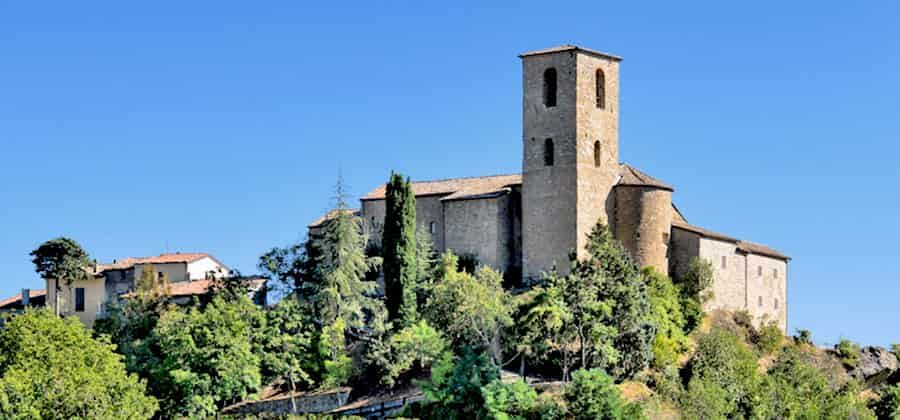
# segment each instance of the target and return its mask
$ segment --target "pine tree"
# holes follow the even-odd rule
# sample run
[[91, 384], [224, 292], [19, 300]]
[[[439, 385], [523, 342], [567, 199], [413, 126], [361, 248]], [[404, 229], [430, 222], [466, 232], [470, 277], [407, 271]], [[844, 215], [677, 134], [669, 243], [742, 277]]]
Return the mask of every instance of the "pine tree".
[[416, 282], [417, 278], [415, 224], [416, 218], [415, 199], [409, 180], [404, 180], [401, 174], [393, 173], [386, 188], [386, 207], [382, 245], [386, 303], [388, 314], [388, 319], [394, 322], [394, 327], [399, 329], [412, 324], [417, 319], [416, 302]]

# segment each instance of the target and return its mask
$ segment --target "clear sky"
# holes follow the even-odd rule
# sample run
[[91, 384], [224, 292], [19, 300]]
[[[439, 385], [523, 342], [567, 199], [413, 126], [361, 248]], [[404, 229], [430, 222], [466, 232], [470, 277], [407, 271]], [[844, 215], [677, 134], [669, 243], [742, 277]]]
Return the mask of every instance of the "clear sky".
[[48, 2], [0, 1], [0, 296], [14, 295], [21, 287], [42, 288], [27, 254], [44, 240], [63, 235], [74, 237], [99, 261], [173, 251], [206, 251], [245, 273], [254, 273], [259, 254], [301, 239], [306, 225], [328, 208], [339, 171], [355, 197], [384, 182], [393, 168], [420, 180], [521, 171], [521, 52], [570, 43], [624, 56], [621, 71], [620, 158], [675, 186], [674, 201], [692, 223], [741, 238], [766, 243], [794, 257], [789, 267], [789, 329], [808, 328], [820, 344], [847, 338], [877, 345], [900, 341], [900, 250], [900, 168], [900, 2], [659, 2], [523, 2], [485, 6], [486, 2], [407, 2]]

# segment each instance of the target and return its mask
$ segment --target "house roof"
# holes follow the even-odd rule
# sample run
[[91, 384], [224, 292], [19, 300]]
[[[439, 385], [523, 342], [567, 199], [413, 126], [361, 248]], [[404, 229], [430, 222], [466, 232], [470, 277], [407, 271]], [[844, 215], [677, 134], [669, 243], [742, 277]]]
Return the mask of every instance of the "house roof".
[[189, 263], [194, 262], [204, 258], [211, 258], [224, 266], [223, 264], [207, 253], [165, 253], [157, 256], [147, 257], [129, 257], [121, 260], [117, 260], [110, 264], [97, 264], [96, 274], [108, 270], [115, 270], [128, 269], [136, 265], [145, 264]]
[[[9, 309], [13, 307], [20, 307], [22, 304], [22, 294], [20, 293], [12, 297], [6, 299], [0, 300], [0, 309]], [[29, 290], [29, 298], [33, 304], [34, 300], [38, 298], [46, 298], [46, 290], [42, 289], [36, 289], [34, 290]]]
[[622, 57], [603, 52], [568, 44], [560, 46], [527, 52], [523, 53], [518, 56], [521, 58], [537, 55], [548, 54], [567, 51], [578, 51], [616, 61], [621, 61]]
[[790, 257], [768, 246], [738, 239], [683, 222], [675, 220], [673, 220], [672, 227], [695, 233], [701, 236], [708, 238], [734, 243], [739, 251], [752, 254], [766, 256], [787, 261], [789, 261]]
[[[210, 288], [214, 285], [214, 280], [193, 280], [191, 281], [169, 282], [169, 297], [196, 296], [204, 295], [210, 292]], [[268, 280], [264, 278], [249, 278], [248, 281], [252, 290], [258, 290]], [[133, 296], [133, 292], [123, 295], [127, 297]]]

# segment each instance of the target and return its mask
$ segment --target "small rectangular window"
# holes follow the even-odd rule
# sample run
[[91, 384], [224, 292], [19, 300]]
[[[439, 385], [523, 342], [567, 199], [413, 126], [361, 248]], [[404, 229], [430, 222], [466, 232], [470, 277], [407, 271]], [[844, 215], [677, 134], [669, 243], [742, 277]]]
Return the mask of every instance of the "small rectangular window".
[[762, 277], [761, 276], [763, 275], [763, 271], [762, 266], [758, 266], [758, 276]]
[[773, 270], [773, 274], [774, 278], [778, 278], [778, 269], [776, 268], [774, 269]]
[[85, 288], [75, 288], [75, 312], [84, 312], [85, 306]]
[[727, 258], [726, 256], [722, 256], [721, 259], [721, 266], [723, 269], [727, 268]]
[[434, 222], [430, 222], [429, 225], [429, 233], [433, 235], [436, 231], [436, 223]]
[[778, 299], [776, 299], [778, 298], [774, 299], [774, 308], [777, 309], [778, 309], [779, 303]]
[[160, 272], [157, 273], [157, 278], [158, 280], [162, 280], [164, 275], [164, 273], [160, 271]]
[[763, 306], [763, 297], [761, 296], [759, 296], [758, 301], [758, 306], [761, 307]]

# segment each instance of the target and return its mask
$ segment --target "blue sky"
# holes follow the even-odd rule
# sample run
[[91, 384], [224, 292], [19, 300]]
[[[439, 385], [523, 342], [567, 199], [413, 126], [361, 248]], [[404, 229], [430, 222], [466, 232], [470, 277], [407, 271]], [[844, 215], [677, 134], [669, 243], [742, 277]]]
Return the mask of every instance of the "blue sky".
[[256, 260], [265, 250], [301, 239], [305, 226], [328, 207], [339, 171], [356, 197], [385, 180], [392, 168], [419, 179], [520, 172], [521, 147], [521, 52], [572, 43], [621, 55], [620, 158], [675, 186], [674, 200], [693, 224], [767, 244], [790, 254], [789, 329], [809, 328], [819, 342], [832, 343], [843, 337], [877, 345], [898, 342], [900, 202], [900, 105], [900, 4], [893, 2], [714, 2], [645, 4], [633, 2], [521, 2], [486, 6], [481, 3], [363, 2], [326, 6], [324, 2], [109, 2], [0, 2], [0, 238], [1, 296], [12, 295], [22, 287], [42, 287], [27, 254], [42, 241], [59, 235], [73, 236], [99, 261], [173, 251], [206, 251], [246, 273], [254, 273]]

